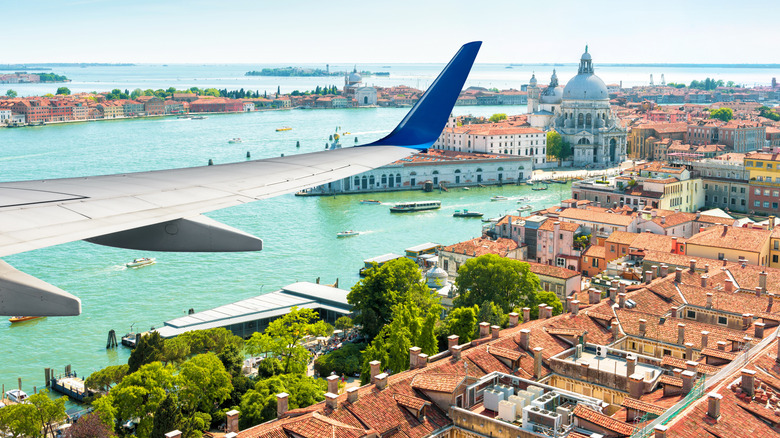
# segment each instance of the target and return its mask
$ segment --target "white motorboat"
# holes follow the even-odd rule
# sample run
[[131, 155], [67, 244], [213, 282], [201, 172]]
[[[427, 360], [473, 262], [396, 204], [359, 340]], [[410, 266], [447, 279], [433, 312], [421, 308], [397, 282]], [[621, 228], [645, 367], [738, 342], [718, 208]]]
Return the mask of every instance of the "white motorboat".
[[25, 403], [29, 395], [23, 391], [19, 389], [12, 389], [5, 392], [5, 398], [13, 402], [18, 403]]
[[137, 258], [135, 259], [131, 262], [124, 264], [128, 268], [138, 268], [154, 264], [156, 263], [156, 259], [154, 258], [149, 258], [143, 257], [145, 258]]
[[361, 234], [357, 231], [351, 230], [347, 230], [345, 231], [344, 231], [337, 233], [337, 237], [346, 237], [358, 235]]
[[509, 199], [508, 197], [498, 195], [490, 198], [491, 201], [505, 201]]
[[232, 144], [241, 143], [244, 141], [240, 138], [236, 137], [229, 140], [228, 143]]

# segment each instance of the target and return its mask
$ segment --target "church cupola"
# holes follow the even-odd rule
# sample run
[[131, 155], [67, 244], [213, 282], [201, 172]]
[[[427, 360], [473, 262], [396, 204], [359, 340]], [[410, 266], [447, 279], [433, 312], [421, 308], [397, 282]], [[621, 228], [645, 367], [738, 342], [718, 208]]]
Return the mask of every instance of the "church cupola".
[[578, 74], [594, 74], [591, 56], [588, 52], [588, 47], [586, 44], [585, 51], [581, 58], [579, 67]]
[[537, 80], [535, 77], [535, 72], [534, 74], [533, 72], [532, 77], [529, 82], [529, 85], [532, 87], [536, 87], [537, 85]]

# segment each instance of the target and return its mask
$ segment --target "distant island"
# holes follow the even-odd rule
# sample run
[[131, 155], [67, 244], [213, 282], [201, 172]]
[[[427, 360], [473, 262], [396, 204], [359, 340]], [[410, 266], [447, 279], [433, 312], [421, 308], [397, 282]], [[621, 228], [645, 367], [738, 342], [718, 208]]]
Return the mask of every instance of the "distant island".
[[53, 73], [38, 73], [16, 72], [11, 74], [0, 74], [0, 83], [52, 83], [71, 82], [66, 76]]
[[283, 68], [264, 68], [259, 71], [250, 71], [245, 73], [245, 76], [266, 76], [289, 77], [317, 77], [340, 76], [344, 74], [344, 72], [330, 72], [326, 70], [318, 69], [311, 69], [296, 67], [285, 67]]

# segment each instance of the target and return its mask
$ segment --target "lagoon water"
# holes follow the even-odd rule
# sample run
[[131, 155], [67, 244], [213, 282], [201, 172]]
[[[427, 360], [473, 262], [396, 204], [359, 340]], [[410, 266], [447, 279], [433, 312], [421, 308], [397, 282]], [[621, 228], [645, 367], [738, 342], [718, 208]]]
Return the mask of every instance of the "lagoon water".
[[[69, 363], [79, 374], [87, 374], [108, 365], [126, 362], [129, 349], [105, 350], [108, 330], [115, 329], [119, 337], [133, 328], [145, 330], [186, 313], [190, 307], [198, 311], [272, 291], [295, 281], [339, 282], [346, 290], [357, 282], [362, 260], [429, 241], [448, 244], [479, 236], [482, 224], [479, 220], [452, 218], [453, 210], [467, 208], [495, 217], [518, 208], [516, 201], [490, 202], [491, 195], [532, 196], [535, 208], [567, 198], [569, 186], [554, 184], [545, 192], [532, 192], [529, 186], [510, 186], [451, 191], [447, 193], [398, 192], [332, 197], [296, 197], [291, 194], [207, 214], [211, 217], [264, 239], [265, 250], [256, 253], [196, 254], [138, 252], [76, 242], [6, 257], [9, 264], [81, 297], [83, 313], [77, 317], [40, 319], [13, 325], [3, 320], [0, 325], [0, 382], [11, 388], [21, 376], [25, 390], [44, 386], [43, 369], [48, 366], [60, 371]], [[206, 120], [163, 118], [90, 122], [15, 129], [0, 129], [0, 176], [3, 181], [64, 177], [204, 165], [211, 158], [216, 163], [243, 161], [248, 150], [253, 159], [321, 150], [336, 127], [353, 134], [344, 137], [345, 146], [377, 139], [393, 128], [405, 114], [407, 109], [376, 108], [343, 110], [292, 110], [209, 116]], [[390, 214], [387, 205], [361, 205], [358, 200], [371, 197], [388, 203], [421, 199], [441, 199], [442, 210], [405, 215]], [[526, 107], [492, 107], [456, 108], [456, 114], [490, 115], [496, 112], [523, 113]], [[124, 269], [124, 263], [141, 256], [157, 257], [158, 264], [135, 270]], [[361, 231], [359, 236], [337, 239], [335, 233], [348, 229]], [[244, 144], [227, 144], [232, 137], [244, 138]], [[292, 126], [292, 131], [276, 132], [278, 126]]]

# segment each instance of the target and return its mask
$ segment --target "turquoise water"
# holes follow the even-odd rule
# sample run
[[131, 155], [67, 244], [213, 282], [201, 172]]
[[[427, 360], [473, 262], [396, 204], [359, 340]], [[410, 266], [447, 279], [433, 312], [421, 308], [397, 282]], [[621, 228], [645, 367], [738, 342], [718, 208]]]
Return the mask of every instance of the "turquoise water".
[[[80, 241], [7, 257], [9, 264], [79, 296], [84, 310], [79, 317], [49, 318], [11, 325], [0, 321], [0, 382], [10, 388], [21, 376], [25, 390], [43, 386], [45, 366], [61, 371], [68, 363], [82, 375], [106, 366], [125, 362], [130, 351], [122, 347], [108, 351], [104, 348], [109, 329], [115, 329], [120, 337], [133, 325], [142, 331], [184, 314], [190, 307], [198, 311], [272, 291], [295, 281], [313, 281], [318, 277], [328, 284], [338, 280], [346, 290], [359, 280], [357, 273], [363, 259], [391, 252], [401, 253], [405, 248], [428, 241], [449, 244], [479, 236], [482, 224], [479, 220], [452, 218], [453, 210], [466, 208], [484, 212], [488, 218], [502, 215], [519, 206], [514, 201], [490, 202], [491, 195], [530, 196], [535, 208], [569, 198], [569, 186], [554, 184], [545, 192], [532, 192], [529, 186], [509, 186], [442, 193], [402, 192], [332, 197], [296, 197], [291, 194], [207, 214], [211, 217], [264, 239], [265, 250], [255, 253], [186, 254], [141, 252], [99, 246]], [[204, 120], [155, 119], [107, 121], [0, 130], [0, 181], [61, 177], [203, 165], [211, 158], [217, 163], [242, 161], [249, 150], [254, 158], [323, 150], [328, 136], [338, 126], [354, 135], [345, 137], [345, 144], [353, 144], [355, 135], [363, 143], [383, 136], [405, 115], [407, 109], [295, 110], [211, 116]], [[361, 205], [358, 200], [368, 197], [391, 203], [419, 199], [441, 199], [442, 210], [403, 215], [390, 214], [386, 205]], [[523, 113], [524, 107], [479, 107], [455, 110], [486, 116], [496, 112]], [[158, 264], [135, 270], [124, 270], [123, 264], [140, 256], [157, 257]], [[362, 232], [356, 237], [336, 239], [336, 233], [350, 228]], [[243, 144], [227, 144], [232, 137], [243, 137]], [[292, 126], [293, 131], [275, 132], [278, 126]]]

